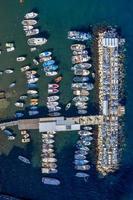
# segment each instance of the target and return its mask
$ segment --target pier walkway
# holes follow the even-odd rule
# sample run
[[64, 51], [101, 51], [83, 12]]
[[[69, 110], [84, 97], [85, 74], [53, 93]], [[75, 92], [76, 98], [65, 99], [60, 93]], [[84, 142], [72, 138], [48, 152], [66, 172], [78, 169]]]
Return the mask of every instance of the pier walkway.
[[95, 115], [93, 116], [86, 116], [72, 117], [66, 118], [62, 116], [60, 117], [48, 117], [32, 119], [23, 119], [12, 121], [1, 123], [0, 122], [0, 127], [1, 129], [14, 126], [18, 126], [18, 129], [21, 130], [28, 130], [37, 129], [40, 131], [38, 132], [56, 131], [69, 131], [80, 130], [80, 126], [85, 125], [99, 125], [103, 123], [103, 116], [101, 115]]

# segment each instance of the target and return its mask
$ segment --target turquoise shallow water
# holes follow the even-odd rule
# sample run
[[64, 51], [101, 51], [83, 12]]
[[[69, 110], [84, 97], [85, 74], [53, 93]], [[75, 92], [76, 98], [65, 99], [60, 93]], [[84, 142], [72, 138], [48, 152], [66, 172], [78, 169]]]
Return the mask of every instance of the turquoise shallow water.
[[[133, 200], [133, 154], [132, 150], [133, 142], [132, 129], [133, 131], [133, 125], [132, 121], [133, 117], [133, 95], [132, 91], [133, 81], [132, 77], [133, 71], [132, 67], [133, 59], [132, 55], [133, 49], [133, 34], [132, 29], [133, 20], [132, 16], [133, 10], [133, 1], [117, 0], [92, 0], [70, 0], [51, 0], [47, 1], [43, 0], [25, 0], [23, 5], [19, 4], [19, 0], [1, 0], [0, 13], [0, 41], [3, 46], [6, 41], [15, 41], [16, 45], [16, 52], [11, 55], [3, 54], [0, 58], [0, 68], [5, 70], [5, 67], [12, 66], [16, 68], [16, 77], [2, 77], [0, 83], [0, 89], [7, 88], [10, 82], [16, 79], [17, 83], [16, 93], [14, 94], [14, 98], [9, 99], [13, 102], [16, 97], [27, 90], [24, 86], [25, 82], [24, 76], [19, 71], [20, 65], [16, 65], [15, 58], [17, 55], [28, 54], [28, 62], [31, 62], [32, 56], [26, 44], [26, 39], [23, 33], [21, 23], [24, 14], [34, 8], [36, 8], [39, 12], [39, 26], [41, 26], [42, 31], [46, 31], [49, 35], [48, 43], [45, 47], [49, 48], [53, 48], [55, 57], [60, 63], [60, 70], [64, 77], [61, 87], [61, 102], [65, 103], [69, 101], [71, 97], [70, 87], [72, 74], [70, 70], [70, 61], [71, 55], [69, 49], [71, 42], [66, 39], [67, 31], [73, 28], [86, 28], [90, 25], [105, 23], [112, 25], [118, 25], [122, 29], [122, 33], [127, 42], [127, 54], [126, 69], [127, 73], [126, 78], [126, 84], [128, 99], [126, 107], [126, 126], [125, 130], [126, 144], [122, 161], [119, 171], [112, 175], [110, 175], [103, 179], [99, 179], [94, 166], [90, 172], [90, 178], [86, 184], [84, 181], [78, 180], [74, 177], [73, 160], [74, 145], [77, 138], [75, 133], [70, 134], [60, 133], [56, 139], [56, 147], [59, 169], [59, 173], [55, 177], [62, 179], [62, 184], [58, 188], [41, 185], [40, 160], [40, 137], [36, 132], [31, 134], [33, 139], [31, 144], [26, 146], [21, 146], [18, 137], [18, 141], [12, 149], [7, 143], [8, 142], [4, 139], [4, 145], [10, 150], [8, 155], [2, 154], [0, 157], [0, 190], [1, 192], [25, 199], [40, 200], [64, 200], [68, 199], [73, 200]], [[32, 159], [33, 166], [28, 167], [18, 161], [16, 156], [22, 153]], [[46, 81], [41, 75], [40, 84], [42, 99], [46, 97]], [[15, 110], [13, 106], [10, 106], [8, 110], [8, 114], [11, 117]], [[1, 142], [1, 148], [3, 148], [3, 143]], [[91, 160], [94, 160], [94, 154]], [[3, 116], [7, 115], [6, 111]]]

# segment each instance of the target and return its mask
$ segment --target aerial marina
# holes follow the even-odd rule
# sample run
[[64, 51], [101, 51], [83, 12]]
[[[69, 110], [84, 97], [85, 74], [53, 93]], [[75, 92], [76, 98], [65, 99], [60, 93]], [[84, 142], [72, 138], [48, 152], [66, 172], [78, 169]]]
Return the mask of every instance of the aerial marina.
[[[21, 13], [17, 18], [14, 24], [14, 33], [10, 35], [7, 30], [7, 36], [1, 37], [0, 53], [1, 61], [0, 75], [1, 79], [0, 94], [0, 157], [1, 161], [0, 178], [6, 174], [6, 166], [10, 175], [9, 183], [16, 183], [17, 196], [21, 199], [42, 199], [42, 196], [35, 196], [32, 194], [42, 192], [41, 195], [46, 192], [44, 196], [47, 200], [47, 192], [52, 199], [52, 192], [56, 194], [62, 192], [59, 199], [63, 199], [66, 190], [70, 190], [70, 200], [76, 199], [80, 199], [87, 200], [86, 196], [90, 193], [90, 200], [96, 200], [94, 192], [92, 188], [96, 188], [99, 192], [106, 181], [111, 188], [122, 169], [124, 145], [126, 144], [123, 142], [125, 133], [126, 93], [125, 89], [127, 36], [122, 26], [111, 23], [95, 23], [89, 24], [89, 21], [77, 21], [73, 26], [71, 22], [68, 26], [66, 21], [61, 22], [62, 27], [58, 28], [52, 26], [49, 20], [48, 13], [47, 2], [45, 2], [46, 12], [44, 17], [44, 8], [32, 9], [29, 5], [26, 10], [25, 7], [29, 3], [25, 1], [21, 1]], [[14, 196], [15, 192], [8, 189], [3, 185], [1, 194]], [[23, 196], [22, 187], [18, 188], [23, 181], [23, 188], [27, 187], [25, 194]], [[5, 185], [8, 180], [8, 176], [2, 180]], [[100, 198], [105, 199], [114, 200], [104, 195]], [[15, 36], [16, 29], [19, 29], [20, 35]], [[89, 192], [84, 196], [87, 187]], [[97, 183], [102, 185], [98, 187]], [[16, 175], [16, 167], [18, 171]], [[53, 200], [57, 198], [53, 196]]]

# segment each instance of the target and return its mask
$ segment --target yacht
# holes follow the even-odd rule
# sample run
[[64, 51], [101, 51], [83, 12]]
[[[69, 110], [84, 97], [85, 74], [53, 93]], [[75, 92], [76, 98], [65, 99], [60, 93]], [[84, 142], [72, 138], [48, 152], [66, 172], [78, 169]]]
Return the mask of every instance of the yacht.
[[45, 38], [30, 38], [30, 40], [29, 38], [27, 42], [29, 46], [37, 46], [45, 44], [47, 41], [47, 39]]
[[7, 69], [4, 71], [6, 74], [10, 74], [14, 72], [14, 70], [12, 69]]
[[80, 51], [85, 49], [87, 47], [85, 45], [81, 44], [74, 44], [72, 45], [71, 46], [71, 50], [76, 51]]
[[78, 31], [69, 31], [68, 34], [68, 39], [70, 39], [78, 41], [83, 41], [90, 40], [91, 39], [91, 35], [92, 34]]
[[39, 54], [39, 56], [40, 58], [48, 56], [51, 56], [52, 54], [53, 53], [49, 51], [45, 51]]
[[16, 102], [14, 105], [17, 107], [23, 108], [24, 107], [24, 103], [22, 102]]

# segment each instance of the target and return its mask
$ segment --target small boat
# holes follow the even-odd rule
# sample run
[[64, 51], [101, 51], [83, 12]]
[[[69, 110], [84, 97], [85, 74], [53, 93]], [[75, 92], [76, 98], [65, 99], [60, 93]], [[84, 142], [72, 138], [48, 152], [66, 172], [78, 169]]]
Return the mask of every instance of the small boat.
[[15, 50], [15, 47], [11, 47], [6, 49], [8, 51], [6, 52], [11, 52]]
[[73, 64], [86, 62], [90, 60], [90, 57], [87, 55], [79, 55], [75, 56], [72, 56], [72, 62]]
[[[37, 59], [33, 59], [33, 63], [36, 65], [39, 65], [39, 63]], [[35, 48], [35, 47], [34, 46], [34, 48]]]
[[30, 110], [37, 110], [38, 108], [38, 106], [32, 106], [31, 105]]
[[13, 133], [8, 129], [4, 129], [3, 131], [6, 136], [13, 136]]
[[78, 174], [77, 172], [75, 176], [81, 178], [85, 178], [91, 176], [89, 174], [81, 172], [78, 172]]
[[10, 42], [7, 42], [5, 45], [6, 48], [10, 48], [14, 47], [14, 43]]
[[80, 90], [74, 90], [73, 93], [74, 95], [79, 96], [88, 96], [89, 95], [89, 91], [82, 89]]
[[27, 94], [37, 94], [39, 92], [36, 90], [27, 90]]
[[12, 88], [16, 86], [16, 82], [17, 81], [13, 82], [9, 85], [9, 88]]
[[59, 90], [55, 88], [53, 89], [48, 89], [48, 94], [54, 94], [59, 92]]
[[25, 67], [21, 67], [21, 72], [24, 72], [30, 69], [30, 66], [23, 66]]
[[47, 149], [45, 148], [43, 149], [42, 150], [43, 153], [47, 152], [51, 153], [55, 151], [54, 150], [50, 148]]
[[73, 81], [76, 82], [86, 82], [90, 80], [89, 77], [81, 77], [77, 76], [73, 78]]
[[55, 112], [61, 110], [61, 107], [57, 106], [57, 107], [50, 108], [49, 111], [50, 112]]
[[86, 102], [90, 99], [86, 96], [77, 96], [72, 99], [74, 102], [78, 102], [78, 101], [82, 102]]
[[38, 15], [38, 14], [34, 12], [30, 12], [28, 13], [23, 17], [26, 19], [32, 19], [37, 17]]
[[23, 20], [21, 23], [23, 24], [21, 25], [28, 26], [33, 26], [38, 23], [37, 22], [36, 20], [28, 19], [27, 20]]
[[24, 26], [23, 27], [24, 32], [25, 31], [32, 30], [34, 27], [30, 25], [26, 25]]
[[30, 36], [39, 34], [39, 29], [31, 29], [33, 30], [29, 30], [25, 31], [26, 35], [26, 36]]
[[28, 80], [28, 83], [36, 83], [39, 79], [35, 77], [36, 78], [32, 78]]
[[44, 177], [43, 176], [42, 181], [44, 184], [53, 185], [57, 185], [55, 186], [60, 185], [60, 181], [57, 179], [48, 177]]
[[17, 56], [16, 61], [21, 62], [27, 59], [25, 58], [27, 57], [21, 56], [19, 57], [18, 58]]
[[45, 57], [41, 57], [39, 60], [39, 62], [45, 62], [51, 60], [53, 58], [51, 56], [47, 56]]
[[30, 160], [23, 156], [18, 156], [18, 159], [27, 164], [30, 164], [31, 163]]
[[58, 69], [58, 65], [49, 65], [51, 66], [44, 67], [44, 72], [52, 72]]
[[[30, 50], [32, 52], [36, 51], [38, 49], [35, 47], [31, 47]], [[33, 58], [33, 60], [34, 60], [34, 59]]]
[[47, 97], [48, 102], [53, 102], [59, 100], [59, 96], [51, 96]]
[[92, 127], [90, 126], [85, 126], [84, 125], [83, 130], [88, 130], [86, 131], [92, 130]]
[[93, 137], [89, 135], [83, 135], [79, 138], [82, 140], [87, 141], [85, 140], [92, 141], [93, 139]]
[[29, 116], [33, 116], [39, 114], [39, 111], [35, 110], [31, 110], [28, 112]]
[[68, 34], [68, 39], [70, 39], [80, 41], [90, 40], [91, 39], [91, 35], [92, 34], [83, 32], [77, 31], [69, 31]]
[[30, 40], [29, 38], [27, 42], [29, 46], [39, 46], [44, 44], [48, 41], [47, 40], [46, 38], [30, 38]]
[[71, 105], [70, 101], [65, 107], [65, 109], [66, 111], [70, 109]]
[[75, 89], [80, 89], [89, 90], [93, 89], [94, 85], [91, 83], [72, 83], [72, 88]]
[[29, 70], [24, 73], [27, 75], [33, 75], [37, 74], [37, 71], [35, 70]]
[[57, 102], [47, 102], [47, 108], [51, 108], [59, 105], [59, 103]]
[[0, 75], [3, 75], [3, 71], [0, 71]]
[[86, 50], [83, 50], [79, 51], [73, 51], [73, 54], [74, 56], [79, 55], [88, 55], [88, 51]]
[[90, 169], [90, 165], [81, 165], [79, 166], [75, 166], [75, 169], [78, 170], [85, 171]]
[[81, 109], [79, 111], [78, 109], [78, 114], [87, 114], [87, 110]]
[[[45, 143], [47, 142], [44, 140], [42, 146], [43, 149], [49, 149], [54, 147], [55, 146], [51, 143], [47, 144], [49, 143]], [[53, 141], [52, 140], [52, 142], [53, 142]]]
[[30, 89], [34, 89], [37, 88], [37, 84], [35, 83], [27, 83], [27, 87]]
[[86, 160], [82, 159], [84, 160], [75, 160], [74, 163], [76, 165], [83, 165], [88, 163], [90, 161]]
[[[44, 141], [47, 146], [48, 143], [49, 147], [51, 145], [50, 149], [51, 148], [55, 147], [54, 146], [50, 144], [53, 144], [55, 141], [52, 139], [45, 139]], [[43, 146], [44, 148], [44, 143]]]
[[81, 44], [74, 44], [72, 45], [71, 46], [71, 50], [76, 51], [80, 51], [85, 49], [87, 47], [85, 45]]
[[16, 118], [20, 118], [24, 116], [24, 113], [20, 112], [16, 112], [15, 115]]
[[50, 72], [46, 72], [45, 75], [49, 77], [57, 75], [57, 72], [56, 71], [52, 71]]
[[53, 65], [55, 62], [55, 60], [47, 60], [49, 61], [45, 61], [43, 64], [43, 67], [50, 66], [48, 65]]
[[12, 69], [7, 69], [4, 71], [6, 74], [10, 74], [14, 72], [14, 70]]
[[17, 107], [23, 108], [24, 107], [24, 103], [22, 102], [16, 102], [14, 105]]
[[73, 69], [87, 69], [91, 68], [92, 64], [84, 62], [84, 63], [75, 64], [73, 67]]
[[26, 95], [22, 95], [18, 98], [21, 100], [25, 100], [29, 97]]
[[75, 154], [78, 154], [76, 155], [80, 154], [85, 156], [88, 155], [88, 151], [82, 150], [79, 150], [75, 151]]
[[86, 159], [86, 156], [85, 156], [81, 154], [75, 154], [74, 158], [77, 160], [81, 160]]
[[74, 71], [74, 75], [81, 76], [88, 76], [90, 73], [90, 71], [85, 69], [75, 69]]
[[48, 84], [48, 89], [55, 89], [59, 88], [59, 85], [57, 84]]
[[82, 131], [78, 131], [78, 134], [82, 136], [84, 135], [85, 136], [92, 135], [93, 133], [89, 131], [85, 130], [80, 130]]
[[64, 78], [61, 76], [58, 77], [53, 80], [57, 83], [58, 83]]
[[52, 54], [53, 53], [49, 51], [45, 51], [39, 54], [39, 56], [40, 58], [48, 56], [51, 56]]
[[48, 162], [52, 163], [57, 162], [57, 159], [51, 157], [49, 158], [44, 157], [46, 158], [42, 158], [43, 163], [44, 162]]
[[55, 112], [47, 114], [52, 117], [60, 116], [61, 114], [58, 112]]

